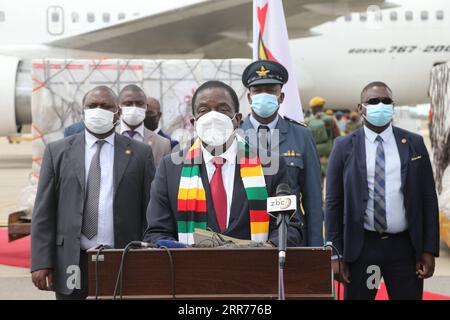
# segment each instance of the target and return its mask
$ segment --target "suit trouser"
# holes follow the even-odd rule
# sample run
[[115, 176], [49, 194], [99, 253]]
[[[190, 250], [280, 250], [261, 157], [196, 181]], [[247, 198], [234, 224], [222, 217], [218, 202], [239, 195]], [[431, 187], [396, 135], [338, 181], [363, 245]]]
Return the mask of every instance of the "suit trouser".
[[423, 280], [418, 278], [416, 274], [416, 263], [415, 252], [410, 239], [408, 231], [397, 234], [387, 234], [381, 235], [375, 232], [365, 231], [364, 242], [360, 257], [354, 263], [349, 263], [350, 283], [345, 285], [344, 294], [344, 298], [350, 300], [355, 300], [359, 299], [368, 300], [373, 300], [376, 295], [378, 286], [373, 284], [378, 284], [376, 280], [381, 278], [376, 275], [379, 274], [383, 277], [387, 290], [390, 299], [397, 300], [407, 299], [408, 300], [418, 300], [422, 299], [423, 291]]
[[56, 293], [56, 300], [85, 300], [88, 295], [88, 256], [86, 251], [80, 251], [80, 258], [79, 265], [81, 276], [81, 289], [74, 289], [71, 294], [67, 295]]

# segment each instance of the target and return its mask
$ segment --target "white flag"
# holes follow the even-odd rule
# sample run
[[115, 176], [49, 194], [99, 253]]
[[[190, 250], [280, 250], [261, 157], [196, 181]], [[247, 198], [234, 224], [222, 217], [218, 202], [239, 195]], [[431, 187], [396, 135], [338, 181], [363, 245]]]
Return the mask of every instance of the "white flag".
[[302, 122], [304, 118], [301, 103], [300, 96], [289, 48], [289, 41], [284, 13], [282, 0], [253, 0], [253, 60], [270, 60], [278, 62], [288, 70], [289, 78], [288, 82], [284, 85], [283, 90], [285, 93], [285, 99], [280, 108], [279, 113], [291, 119]]

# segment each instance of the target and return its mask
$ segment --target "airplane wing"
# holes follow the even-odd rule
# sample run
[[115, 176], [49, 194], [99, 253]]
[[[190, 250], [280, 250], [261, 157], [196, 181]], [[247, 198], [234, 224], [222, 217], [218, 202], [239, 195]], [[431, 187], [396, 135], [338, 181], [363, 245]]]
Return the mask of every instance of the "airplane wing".
[[[211, 0], [155, 15], [140, 18], [86, 33], [59, 39], [46, 44], [53, 46], [74, 49], [122, 54], [146, 55], [185, 54], [199, 54], [206, 58], [251, 57], [251, 49], [248, 44], [252, 42], [252, 0]], [[311, 28], [344, 15], [354, 12], [365, 11], [369, 5], [378, 5], [382, 8], [386, 7], [385, 0], [283, 0], [290, 39], [314, 35], [310, 30]]]

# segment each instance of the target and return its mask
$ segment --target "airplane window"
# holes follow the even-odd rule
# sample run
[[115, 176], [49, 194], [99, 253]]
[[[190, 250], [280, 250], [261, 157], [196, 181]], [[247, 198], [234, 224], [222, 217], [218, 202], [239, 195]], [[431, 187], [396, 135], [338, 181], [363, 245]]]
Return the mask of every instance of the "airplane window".
[[4, 22], [5, 20], [5, 12], [4, 11], [0, 11], [0, 22]]
[[365, 13], [361, 13], [360, 16], [360, 21], [362, 22], [366, 22], [367, 20], [367, 14]]
[[72, 24], [73, 23], [78, 23], [79, 21], [79, 14], [75, 12], [74, 11], [71, 15]]
[[346, 17], [345, 15], [345, 21], [347, 22], [351, 22], [352, 20], [352, 16], [351, 15], [347, 15]]
[[395, 11], [391, 11], [390, 14], [390, 20], [393, 21], [397, 21], [398, 19], [398, 13]]
[[107, 23], [110, 22], [110, 14], [108, 13], [103, 13], [103, 22]]
[[405, 19], [408, 21], [412, 21], [413, 19], [413, 12], [408, 10], [408, 11], [405, 12]]
[[64, 11], [62, 7], [58, 6], [51, 6], [47, 8], [47, 14], [46, 12], [47, 20], [47, 32], [51, 35], [60, 35], [64, 33]]
[[428, 11], [421, 11], [421, 20], [425, 21], [428, 20]]
[[54, 23], [58, 23], [60, 19], [60, 17], [59, 12], [55, 11], [56, 12], [52, 12], [51, 17], [52, 22]]
[[436, 19], [439, 20], [443, 20], [444, 18], [444, 11], [442, 10], [438, 10], [436, 13]]
[[126, 16], [125, 13], [119, 13], [118, 16], [118, 20], [122, 20], [125, 19]]
[[91, 12], [90, 11], [87, 15], [87, 20], [89, 23], [93, 23], [95, 20], [95, 14]]

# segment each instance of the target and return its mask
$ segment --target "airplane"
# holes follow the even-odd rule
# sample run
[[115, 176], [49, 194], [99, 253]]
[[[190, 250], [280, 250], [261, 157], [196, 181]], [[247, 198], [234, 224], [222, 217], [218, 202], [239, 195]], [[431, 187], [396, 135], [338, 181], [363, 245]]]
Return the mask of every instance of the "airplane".
[[[252, 0], [173, 0], [169, 1], [121, 0], [72, 1], [56, 0], [3, 1], [0, 5], [0, 106], [0, 135], [15, 133], [19, 126], [31, 123], [30, 97], [31, 93], [30, 67], [32, 59], [47, 58], [150, 58], [252, 58]], [[375, 80], [385, 81], [393, 89], [396, 105], [414, 105], [428, 102], [429, 72], [434, 65], [450, 60], [450, 2], [446, 0], [347, 0], [283, 0], [290, 41], [290, 47], [303, 106], [306, 110], [310, 98], [319, 95], [325, 98], [329, 107], [346, 110], [354, 109], [359, 101], [359, 94], [364, 85]]]

